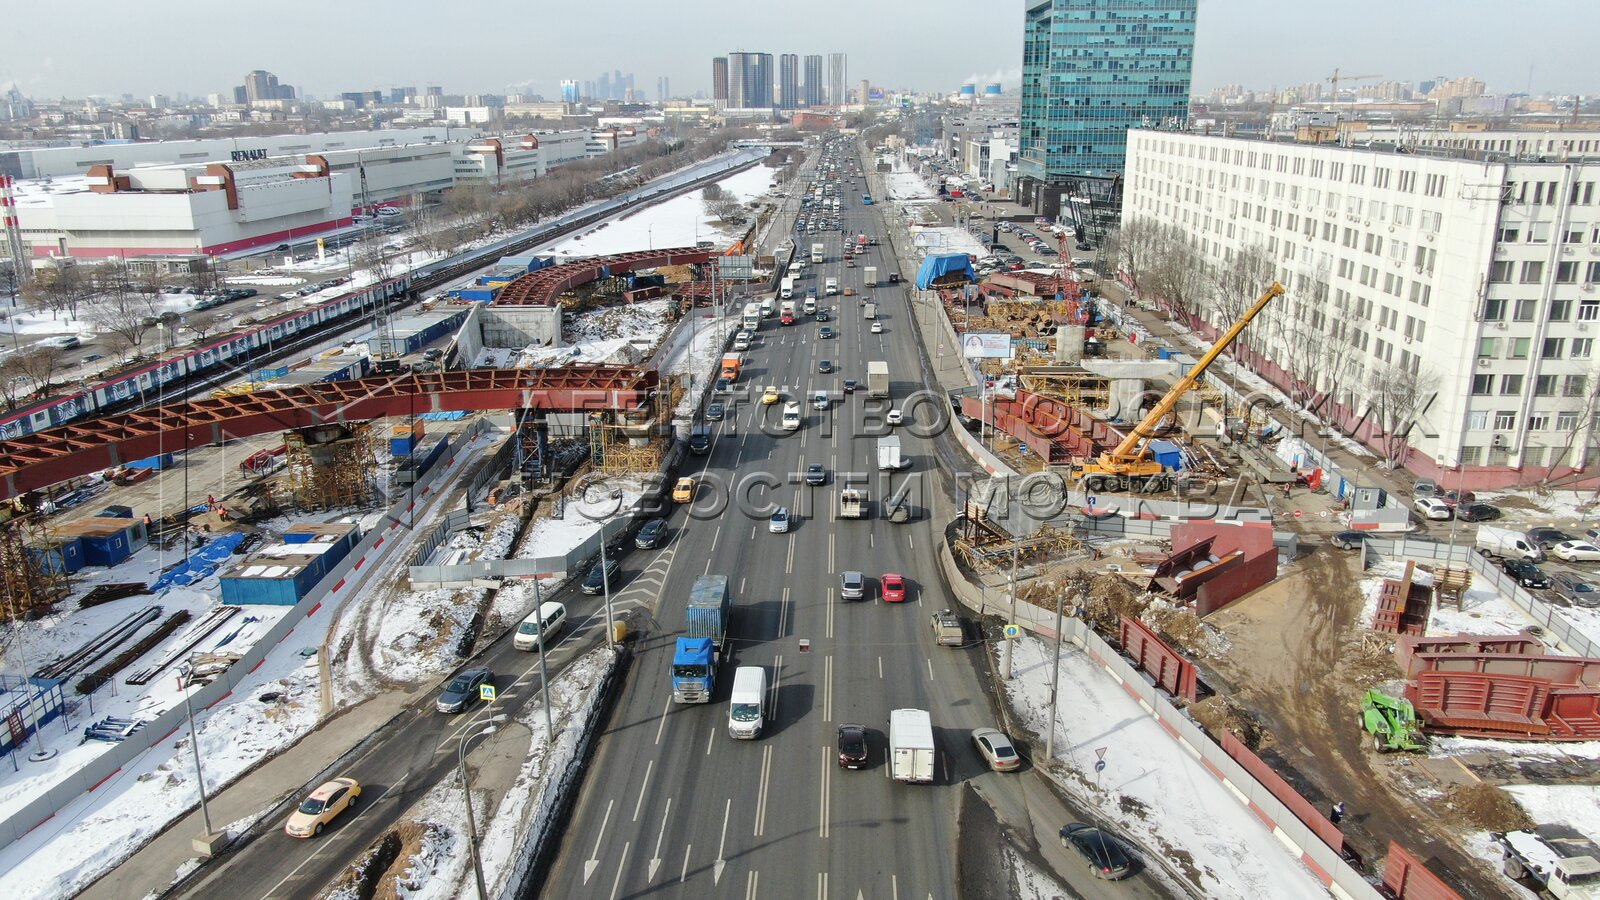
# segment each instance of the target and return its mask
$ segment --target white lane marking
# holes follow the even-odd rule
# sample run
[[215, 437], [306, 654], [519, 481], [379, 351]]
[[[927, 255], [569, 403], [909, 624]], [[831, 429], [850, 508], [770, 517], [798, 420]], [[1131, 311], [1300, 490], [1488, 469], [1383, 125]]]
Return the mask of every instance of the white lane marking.
[[819, 837], [826, 839], [829, 835], [831, 774], [834, 767], [830, 758], [829, 746], [824, 745], [822, 749], [819, 807]]
[[757, 798], [753, 836], [760, 837], [764, 835], [764, 822], [769, 793], [773, 746], [769, 741], [763, 749], [763, 758], [758, 783]]
[[835, 600], [835, 596], [834, 592], [830, 590], [827, 594], [826, 637], [830, 639], [833, 637], [834, 628]]
[[686, 844], [684, 854], [683, 864], [680, 874], [680, 884], [686, 880], [687, 869], [689, 862], [692, 844]]
[[727, 829], [731, 807], [731, 798], [728, 798], [725, 803], [724, 819], [722, 823], [718, 854], [713, 866], [714, 874], [714, 884], [718, 884], [726, 863], [724, 857]]
[[587, 883], [598, 863], [598, 850], [603, 840], [615, 800], [608, 801], [601, 827], [597, 835], [594, 847], [591, 853], [591, 857], [584, 862], [584, 882]]
[[931, 658], [927, 658], [927, 665], [929, 676], [930, 682], [934, 677], [933, 672], [931, 664]]
[[832, 710], [833, 684], [833, 666], [834, 656], [830, 654], [825, 657], [824, 672], [824, 721], [829, 722], [833, 721]]
[[642, 780], [641, 786], [635, 809], [633, 814], [632, 821], [637, 822], [642, 808], [642, 802], [648, 790], [648, 787], [653, 770], [653, 759], [647, 762], [647, 768]]
[[621, 878], [625, 870], [626, 860], [631, 847], [631, 842], [626, 842], [621, 857], [619, 861], [613, 887], [610, 896], [611, 900], [615, 900], [618, 895]]
[[883, 660], [881, 655], [877, 657], [877, 664], [878, 672], [880, 680], [884, 678], [883, 671]]
[[830, 533], [828, 540], [828, 570], [833, 571], [835, 564], [835, 543], [836, 535]]
[[667, 721], [668, 715], [672, 702], [670, 694], [660, 717], [660, 722], [655, 740], [655, 744], [659, 745], [661, 741]]
[[706, 755], [710, 755], [712, 751], [714, 741], [716, 734], [716, 730], [713, 726], [709, 731], [706, 751]]
[[662, 861], [660, 857], [661, 846], [663, 841], [672, 803], [672, 798], [668, 796], [662, 819], [654, 854], [649, 862], [649, 871], [648, 880], [653, 882]]

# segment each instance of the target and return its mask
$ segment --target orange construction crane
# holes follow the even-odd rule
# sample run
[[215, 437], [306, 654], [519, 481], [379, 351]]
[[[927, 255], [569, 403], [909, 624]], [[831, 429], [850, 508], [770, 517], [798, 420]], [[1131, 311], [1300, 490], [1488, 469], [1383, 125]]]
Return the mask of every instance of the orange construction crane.
[[1340, 68], [1335, 68], [1327, 80], [1331, 85], [1330, 99], [1336, 101], [1340, 82], [1349, 82], [1382, 78], [1382, 75], [1358, 75], [1354, 76], [1342, 75]]
[[1196, 386], [1200, 378], [1209, 367], [1268, 303], [1285, 292], [1281, 284], [1274, 282], [1216, 342], [1182, 379], [1177, 382], [1115, 448], [1102, 452], [1098, 457], [1085, 461], [1071, 473], [1086, 491], [1165, 490], [1171, 486], [1173, 478], [1159, 462], [1149, 456], [1147, 445], [1163, 422], [1183, 396]]

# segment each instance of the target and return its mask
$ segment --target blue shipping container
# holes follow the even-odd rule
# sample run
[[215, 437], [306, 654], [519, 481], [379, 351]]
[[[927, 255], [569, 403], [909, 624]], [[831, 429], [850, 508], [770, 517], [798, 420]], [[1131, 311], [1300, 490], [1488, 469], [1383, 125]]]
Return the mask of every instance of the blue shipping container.
[[134, 547], [131, 535], [132, 527], [128, 529], [105, 535], [84, 535], [80, 538], [84, 552], [85, 564], [108, 567], [113, 566], [125, 560], [132, 555]]
[[233, 605], [295, 605], [315, 587], [321, 574], [312, 568], [291, 560], [268, 560], [259, 565], [246, 565], [220, 580], [223, 603]]
[[38, 567], [46, 573], [71, 575], [81, 570], [85, 566], [84, 549], [80, 539], [74, 538], [69, 540], [64, 540], [55, 546], [41, 547], [29, 547], [28, 552]]
[[477, 287], [479, 288], [472, 288], [454, 289], [448, 292], [449, 296], [464, 300], [479, 302], [489, 302], [495, 299], [500, 288]]
[[1163, 440], [1154, 440], [1149, 443], [1149, 448], [1155, 460], [1161, 464], [1166, 470], [1173, 471], [1182, 469], [1182, 451], [1174, 442]]

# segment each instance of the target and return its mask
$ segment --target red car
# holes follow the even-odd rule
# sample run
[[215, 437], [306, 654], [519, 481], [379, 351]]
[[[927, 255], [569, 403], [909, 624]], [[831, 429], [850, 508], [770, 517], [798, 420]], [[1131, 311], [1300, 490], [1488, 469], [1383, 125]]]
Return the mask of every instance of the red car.
[[881, 577], [882, 597], [885, 602], [904, 602], [907, 595], [905, 582], [901, 574], [887, 573]]

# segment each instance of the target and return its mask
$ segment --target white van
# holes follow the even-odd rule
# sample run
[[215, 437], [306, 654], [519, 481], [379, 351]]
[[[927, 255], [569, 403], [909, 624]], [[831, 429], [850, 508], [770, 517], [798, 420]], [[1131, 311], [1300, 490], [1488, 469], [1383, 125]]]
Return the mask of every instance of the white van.
[[754, 739], [760, 736], [765, 718], [766, 680], [764, 667], [756, 666], [741, 666], [736, 669], [734, 677], [730, 703], [728, 729], [730, 737], [737, 739]]
[[564, 625], [567, 614], [564, 604], [553, 601], [547, 601], [542, 604], [537, 611], [526, 617], [518, 627], [514, 640], [515, 649], [523, 651], [534, 651], [539, 648], [541, 632], [547, 647]]
[[801, 408], [799, 404], [791, 402], [786, 405], [783, 411], [781, 421], [781, 428], [786, 431], [797, 431], [801, 425]]

